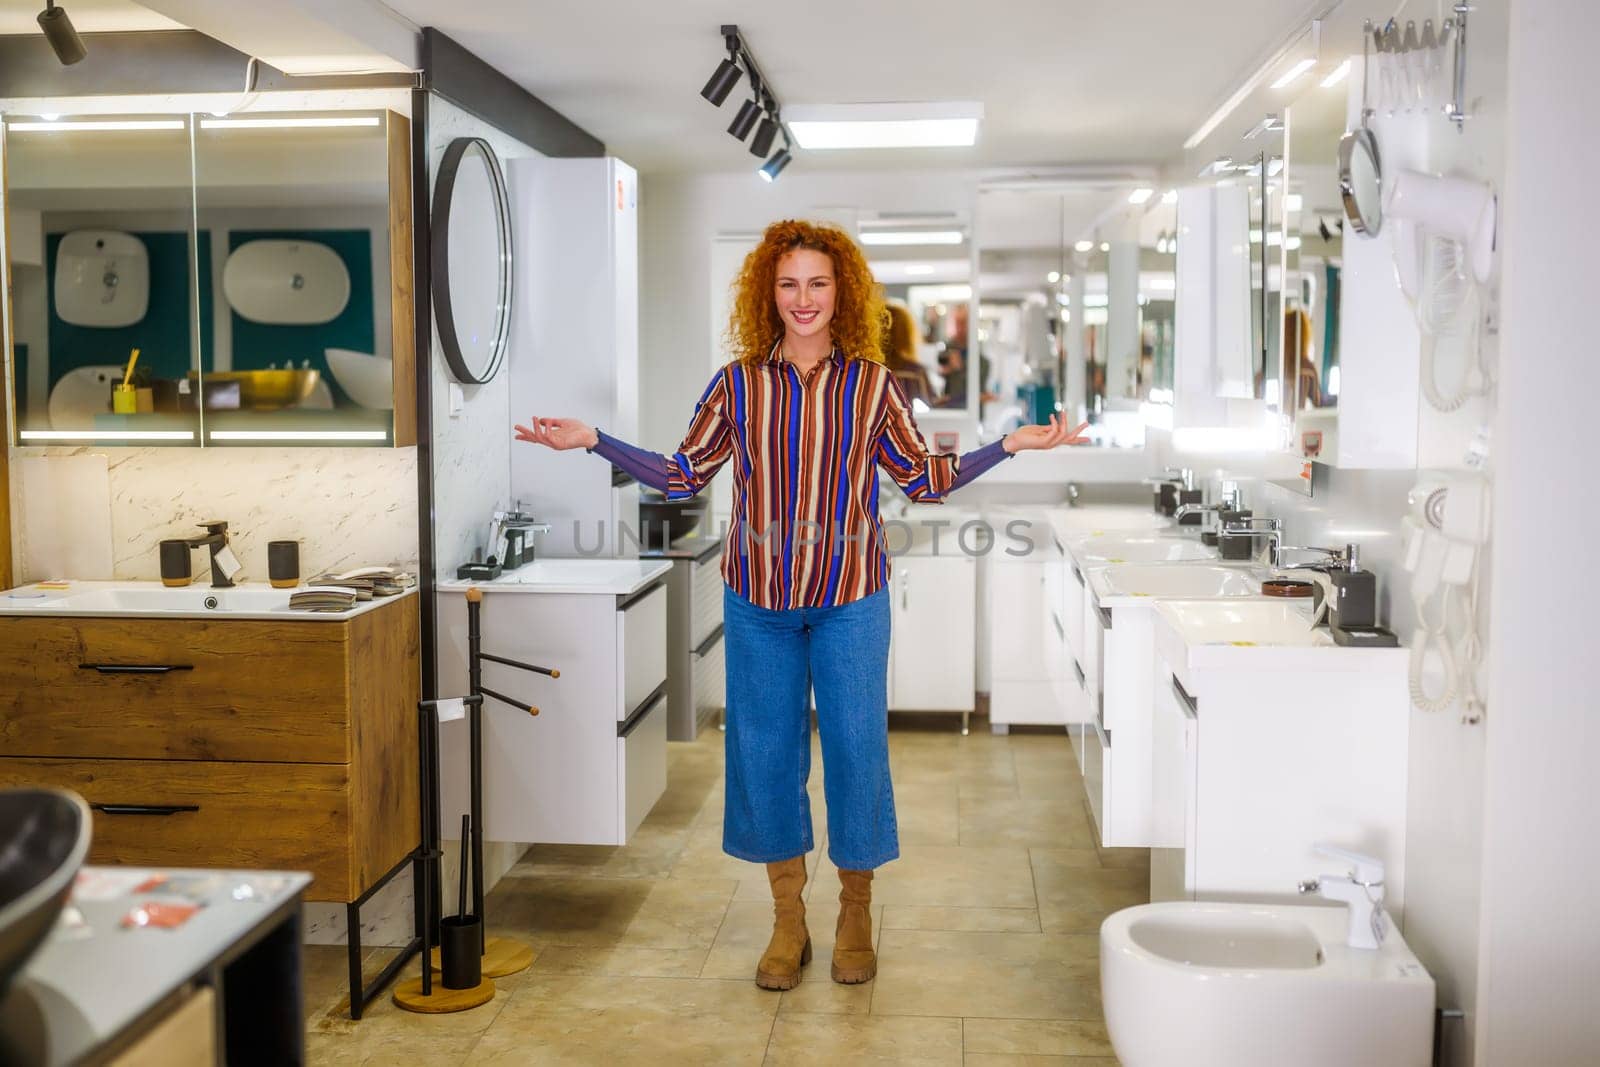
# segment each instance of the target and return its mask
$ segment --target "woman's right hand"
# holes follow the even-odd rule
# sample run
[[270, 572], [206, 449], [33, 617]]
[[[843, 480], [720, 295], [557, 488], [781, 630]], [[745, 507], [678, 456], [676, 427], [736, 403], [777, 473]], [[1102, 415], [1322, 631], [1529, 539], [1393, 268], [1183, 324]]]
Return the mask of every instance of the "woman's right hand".
[[568, 450], [576, 448], [594, 448], [598, 443], [598, 434], [593, 428], [579, 420], [562, 418], [543, 418], [535, 417], [530, 420], [531, 427], [518, 424], [514, 426], [516, 440], [544, 445], [555, 450]]

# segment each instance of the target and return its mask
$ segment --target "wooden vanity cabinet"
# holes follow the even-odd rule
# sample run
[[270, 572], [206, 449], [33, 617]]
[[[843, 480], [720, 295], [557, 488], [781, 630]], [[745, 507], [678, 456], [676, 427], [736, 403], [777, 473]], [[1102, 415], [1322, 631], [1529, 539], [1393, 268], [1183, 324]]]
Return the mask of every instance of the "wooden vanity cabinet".
[[51, 786], [77, 791], [95, 810], [90, 863], [306, 870], [314, 875], [307, 900], [352, 902], [416, 846], [419, 820], [415, 712], [420, 690], [418, 597], [404, 596], [344, 621], [0, 617], [0, 787]]

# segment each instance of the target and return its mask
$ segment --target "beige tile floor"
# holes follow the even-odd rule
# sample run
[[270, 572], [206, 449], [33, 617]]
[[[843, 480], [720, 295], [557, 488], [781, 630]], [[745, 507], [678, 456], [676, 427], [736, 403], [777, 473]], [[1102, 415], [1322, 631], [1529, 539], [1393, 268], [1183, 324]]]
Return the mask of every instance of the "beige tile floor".
[[[489, 895], [489, 929], [530, 942], [537, 956], [528, 971], [498, 981], [497, 998], [479, 1009], [452, 1016], [414, 1016], [381, 999], [358, 1024], [347, 1017], [342, 948], [307, 947], [307, 1044], [313, 1063], [546, 1064], [820, 1064], [847, 1063], [1114, 1065], [1099, 1006], [1097, 929], [1104, 915], [1147, 898], [1148, 854], [1097, 849], [1070, 746], [1059, 730], [993, 736], [981, 719], [963, 739], [946, 718], [894, 719], [890, 748], [901, 824], [902, 857], [877, 873], [873, 916], [881, 963], [875, 982], [846, 988], [828, 979], [838, 881], [827, 858], [819, 755], [811, 795], [818, 838], [807, 896], [816, 957], [798, 988], [781, 994], [759, 990], [751, 975], [771, 928], [770, 898], [763, 869], [721, 854], [722, 735], [712, 728], [696, 743], [671, 745], [668, 792], [628, 846], [621, 848], [536, 846]], [[372, 952], [368, 973], [382, 965], [386, 950]]]

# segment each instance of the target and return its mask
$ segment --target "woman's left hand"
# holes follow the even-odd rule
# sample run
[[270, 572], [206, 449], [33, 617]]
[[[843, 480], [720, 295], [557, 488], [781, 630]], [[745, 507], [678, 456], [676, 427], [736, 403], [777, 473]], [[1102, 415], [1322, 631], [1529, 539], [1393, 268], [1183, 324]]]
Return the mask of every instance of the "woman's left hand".
[[1051, 415], [1049, 425], [1029, 425], [1020, 427], [1004, 437], [1003, 446], [1007, 452], [1014, 453], [1025, 450], [1048, 450], [1062, 444], [1077, 445], [1088, 443], [1088, 437], [1082, 434], [1089, 424], [1085, 422], [1069, 430], [1066, 421], [1058, 415]]

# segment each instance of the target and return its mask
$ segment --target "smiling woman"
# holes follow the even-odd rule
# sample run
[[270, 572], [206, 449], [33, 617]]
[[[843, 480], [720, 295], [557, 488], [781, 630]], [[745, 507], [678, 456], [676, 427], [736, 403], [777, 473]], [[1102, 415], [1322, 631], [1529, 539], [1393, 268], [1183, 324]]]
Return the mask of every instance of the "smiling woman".
[[890, 564], [880, 519], [878, 469], [883, 468], [911, 500], [936, 504], [1018, 450], [1054, 447], [1074, 437], [1053, 415], [1048, 426], [1028, 426], [967, 455], [929, 454], [903, 389], [884, 363], [879, 343], [888, 318], [882, 294], [855, 242], [839, 229], [791, 220], [772, 224], [736, 277], [728, 340], [737, 358], [717, 372], [699, 399], [687, 435], [670, 457], [635, 447], [574, 419], [540, 418], [516, 429], [518, 439], [561, 450], [584, 447], [675, 499], [694, 497], [732, 459], [735, 501], [723, 564], [727, 675], [725, 853], [767, 866], [777, 916], [772, 938], [756, 969], [757, 985], [774, 990], [793, 989], [812, 953], [802, 896], [814, 835], [804, 789], [810, 766], [810, 695], [814, 693], [826, 770], [829, 854], [841, 878], [840, 913], [832, 963], [835, 982], [864, 983], [877, 973], [870, 917], [872, 871], [900, 854], [886, 733]]

